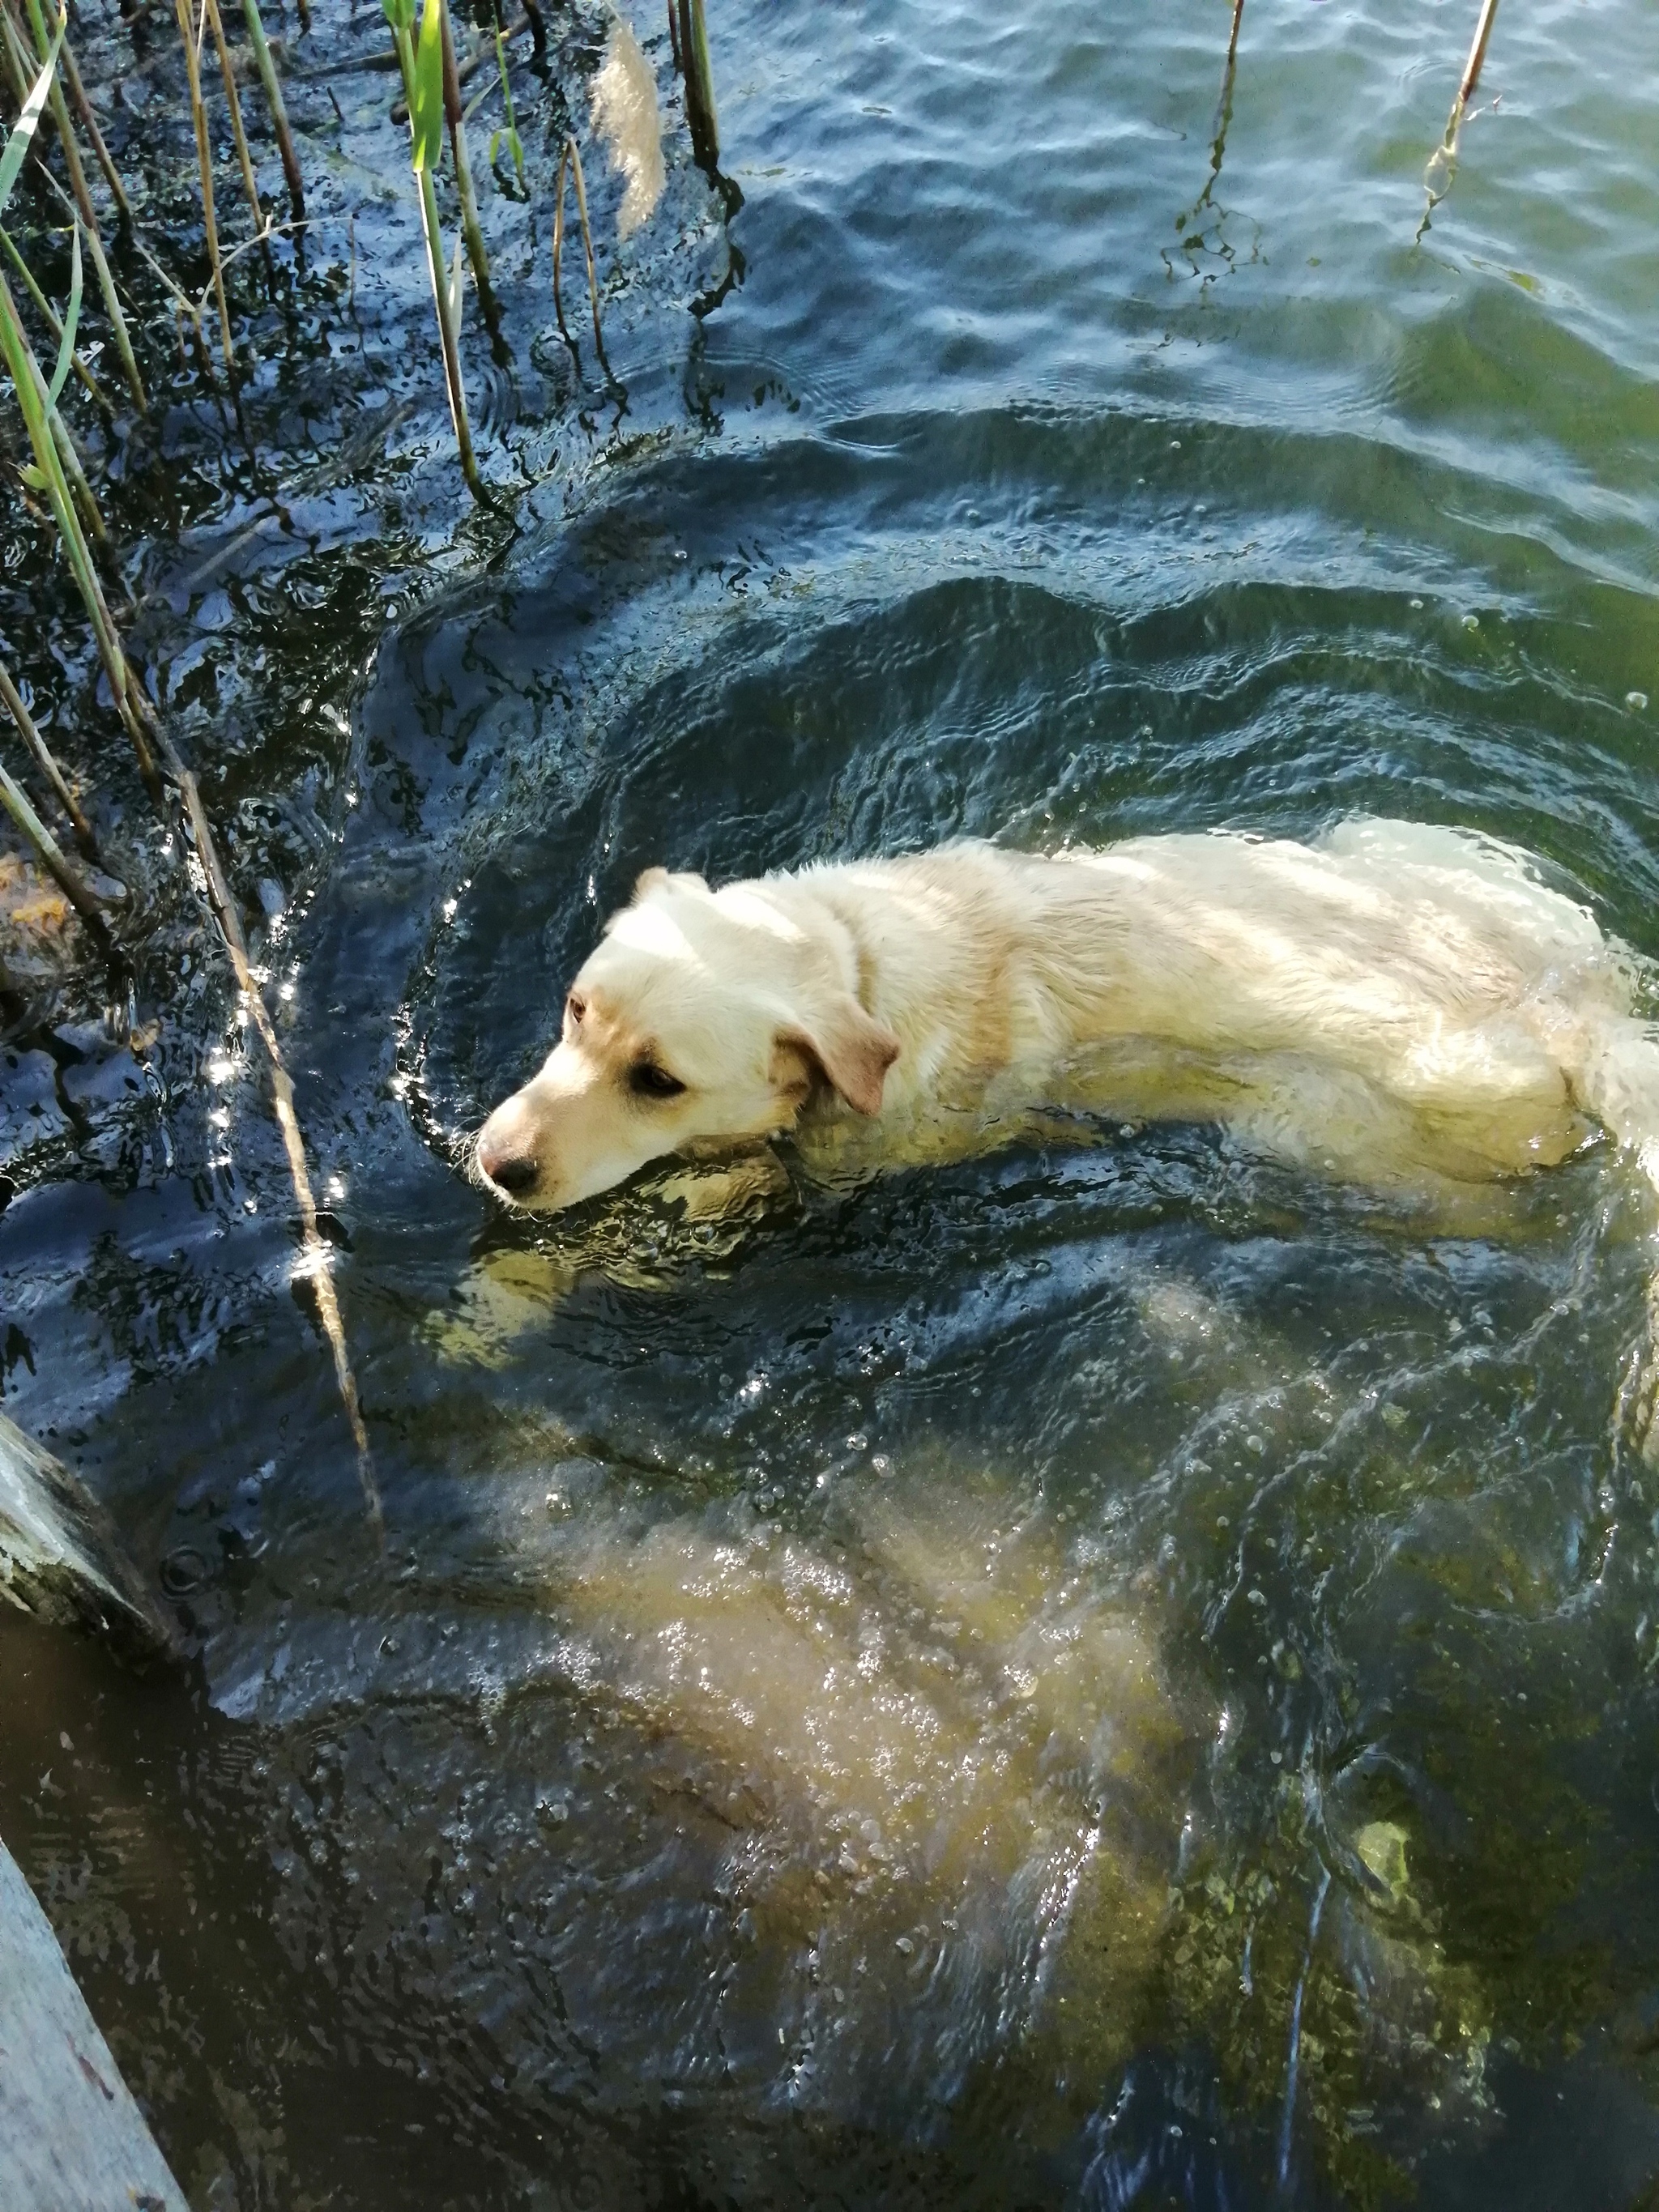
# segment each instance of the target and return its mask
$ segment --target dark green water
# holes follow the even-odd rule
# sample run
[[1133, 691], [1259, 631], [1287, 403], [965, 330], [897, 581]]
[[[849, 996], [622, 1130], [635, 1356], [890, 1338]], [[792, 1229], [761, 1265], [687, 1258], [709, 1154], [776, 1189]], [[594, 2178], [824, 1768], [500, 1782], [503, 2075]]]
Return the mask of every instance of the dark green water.
[[[1117, 1128], [843, 1191], [805, 1178], [716, 1236], [653, 1184], [542, 1229], [496, 1215], [456, 1171], [468, 1131], [535, 1060], [598, 922], [649, 860], [732, 874], [974, 832], [1032, 847], [1219, 823], [1301, 836], [1356, 811], [1477, 825], [1524, 844], [1639, 951], [1658, 956], [1659, 456], [1659, 17], [1626, 3], [1503, 12], [1454, 188], [1419, 237], [1423, 188], [1475, 11], [1251, 0], [1222, 106], [1226, 8], [767, 7], [711, 10], [741, 281], [694, 323], [648, 231], [620, 266], [611, 347], [628, 408], [532, 432], [565, 456], [514, 543], [475, 532], [434, 587], [443, 446], [394, 481], [404, 526], [291, 586], [303, 623], [240, 586], [175, 597], [198, 661], [239, 653], [293, 719], [269, 757], [240, 753], [239, 858], [289, 902], [264, 941], [330, 1220], [388, 1525], [377, 1556], [325, 1351], [292, 1285], [291, 1206], [260, 1090], [219, 978], [171, 1000], [161, 1101], [81, 1143], [18, 1142], [0, 1237], [9, 1411], [82, 1464], [190, 1626], [195, 1686], [134, 1686], [21, 1626], [3, 1632], [16, 1697], [0, 1735], [0, 1827], [38, 1887], [197, 2206], [830, 2204], [1636, 2206], [1659, 2170], [1659, 1497], [1613, 1418], [1656, 1251], [1653, 1201], [1605, 1146], [1506, 1194], [1485, 1238], [1267, 1166], [1212, 1128]], [[678, 270], [720, 261], [680, 158], [659, 222], [702, 222]], [[404, 565], [423, 569], [420, 611], [378, 632]]]

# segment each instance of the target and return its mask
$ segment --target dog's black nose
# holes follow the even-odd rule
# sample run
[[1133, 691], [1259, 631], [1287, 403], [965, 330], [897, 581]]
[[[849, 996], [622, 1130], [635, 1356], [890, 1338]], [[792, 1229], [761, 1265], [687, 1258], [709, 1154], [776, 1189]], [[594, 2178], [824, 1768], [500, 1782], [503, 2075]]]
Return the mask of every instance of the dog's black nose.
[[512, 1195], [521, 1195], [532, 1188], [538, 1178], [539, 1170], [535, 1158], [526, 1155], [517, 1155], [497, 1158], [481, 1157], [480, 1164], [488, 1179]]

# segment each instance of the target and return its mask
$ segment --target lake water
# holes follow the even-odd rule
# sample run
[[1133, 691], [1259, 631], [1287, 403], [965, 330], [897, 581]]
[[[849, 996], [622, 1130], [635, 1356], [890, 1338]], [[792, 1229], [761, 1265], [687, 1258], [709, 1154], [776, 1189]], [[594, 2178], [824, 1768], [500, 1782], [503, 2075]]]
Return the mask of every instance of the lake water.
[[[1425, 188], [1476, 9], [1248, 0], [1231, 79], [1222, 0], [1096, 8], [932, 0], [806, 9], [711, 0], [732, 253], [679, 146], [662, 211], [619, 264], [609, 343], [619, 384], [511, 547], [475, 548], [362, 656], [363, 605], [262, 640], [270, 673], [338, 734], [246, 768], [244, 863], [288, 902], [264, 938], [328, 1221], [386, 1514], [381, 1552], [295, 1258], [280, 1154], [221, 975], [179, 987], [162, 1102], [78, 1150], [15, 1145], [0, 1236], [9, 1410], [82, 1467], [186, 1620], [199, 1662], [188, 1685], [137, 1684], [24, 1626], [0, 1626], [14, 1700], [0, 1739], [0, 1827], [40, 1890], [195, 2206], [830, 2205], [1635, 2207], [1659, 2167], [1659, 1480], [1632, 1454], [1616, 1412], [1659, 1248], [1652, 1197], [1606, 1146], [1496, 1197], [1482, 1233], [1267, 1164], [1212, 1127], [1060, 1127], [963, 1165], [826, 1186], [784, 1148], [785, 1187], [710, 1224], [659, 1176], [557, 1224], [504, 1218], [458, 1171], [467, 1132], [533, 1065], [599, 921], [652, 860], [732, 875], [976, 833], [1030, 848], [1210, 825], [1309, 836], [1351, 812], [1473, 825], [1516, 841], [1641, 952], [1658, 956], [1659, 13], [1578, 0], [1502, 9], [1451, 190], [1425, 222]], [[397, 548], [362, 557], [395, 595]]]

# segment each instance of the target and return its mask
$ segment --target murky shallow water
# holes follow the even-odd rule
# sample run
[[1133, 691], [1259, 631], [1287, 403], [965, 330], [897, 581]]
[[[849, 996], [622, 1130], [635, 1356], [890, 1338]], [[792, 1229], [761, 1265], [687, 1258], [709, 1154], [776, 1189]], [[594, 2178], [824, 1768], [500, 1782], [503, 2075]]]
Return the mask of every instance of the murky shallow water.
[[1613, 1419], [1654, 1253], [1652, 1206], [1606, 1148], [1504, 1194], [1478, 1234], [1268, 1166], [1210, 1128], [1054, 1127], [948, 1170], [826, 1186], [800, 1163], [716, 1230], [659, 1179], [556, 1228], [495, 1218], [455, 1171], [464, 1135], [534, 1058], [598, 921], [651, 860], [732, 873], [973, 832], [1030, 846], [1218, 823], [1306, 835], [1348, 811], [1474, 823], [1522, 842], [1650, 954], [1659, 847], [1652, 762], [1656, 188], [1638, 94], [1659, 34], [1629, 8], [1547, 9], [1503, 21], [1455, 189], [1417, 247], [1419, 185], [1468, 27], [1450, 11], [1266, 6], [1248, 16], [1220, 170], [1211, 139], [1227, 16], [1194, 3], [1076, 31], [1065, 9], [733, 10], [724, 122], [747, 273], [689, 350], [636, 331], [625, 440], [568, 495], [575, 510], [388, 635], [352, 717], [351, 771], [317, 806], [333, 845], [270, 939], [386, 1500], [388, 1550], [376, 1556], [328, 1370], [294, 1289], [284, 1185], [255, 1081], [232, 1030], [137, 1173], [38, 1183], [0, 1221], [17, 1415], [82, 1462], [200, 1639], [195, 1691], [123, 1685], [86, 1655], [5, 1628], [18, 1707], [0, 1741], [0, 1822], [50, 1906], [193, 2201], [200, 2203], [1628, 2203], [1657, 2166], [1654, 1500]]

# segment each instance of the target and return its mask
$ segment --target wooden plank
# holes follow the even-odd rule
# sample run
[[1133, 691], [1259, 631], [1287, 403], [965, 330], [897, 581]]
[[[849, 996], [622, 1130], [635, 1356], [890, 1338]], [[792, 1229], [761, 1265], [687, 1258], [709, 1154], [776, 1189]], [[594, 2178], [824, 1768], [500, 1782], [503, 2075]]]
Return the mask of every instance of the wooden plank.
[[12, 1858], [0, 1843], [0, 2156], [6, 2212], [189, 2212], [185, 2203], [68, 1969], [50, 1924]]
[[174, 1650], [174, 1634], [136, 1569], [125, 1557], [111, 1520], [74, 1474], [0, 1413], [0, 1597], [48, 1621], [82, 1626], [106, 1638], [129, 1657], [143, 1661]]

